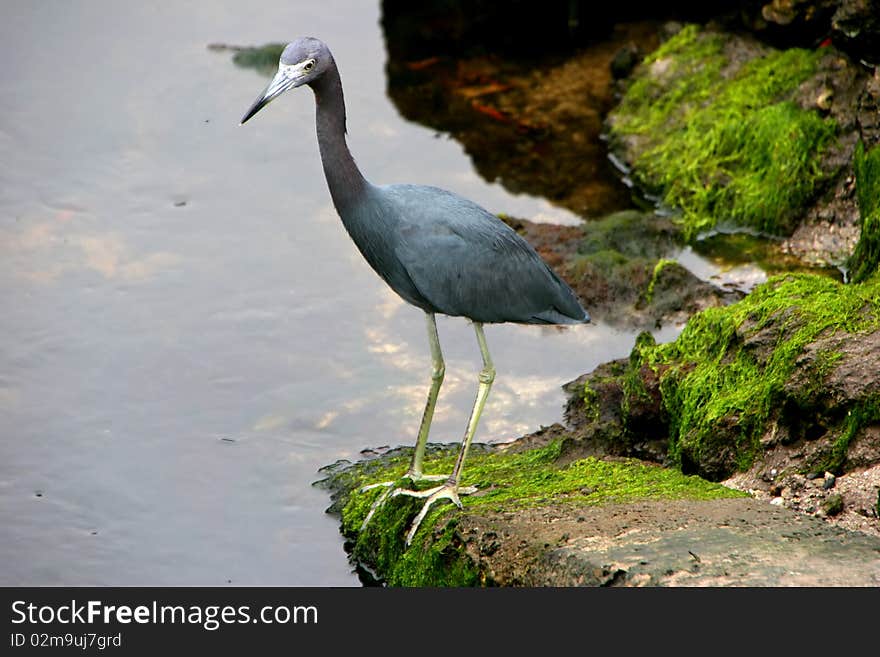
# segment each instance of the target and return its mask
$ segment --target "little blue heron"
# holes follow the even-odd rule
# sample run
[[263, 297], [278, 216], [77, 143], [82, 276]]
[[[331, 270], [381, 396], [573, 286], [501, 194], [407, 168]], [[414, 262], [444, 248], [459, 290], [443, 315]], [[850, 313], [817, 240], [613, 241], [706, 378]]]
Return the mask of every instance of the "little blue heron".
[[[483, 323], [580, 324], [591, 321], [572, 291], [545, 263], [526, 241], [497, 217], [467, 199], [436, 187], [409, 185], [374, 186], [363, 177], [347, 146], [343, 90], [337, 66], [326, 43], [306, 36], [291, 43], [284, 48], [276, 75], [241, 120], [242, 125], [284, 91], [309, 84], [315, 95], [317, 136], [323, 168], [332, 200], [348, 234], [369, 264], [401, 298], [425, 312], [433, 368], [428, 396], [410, 465], [403, 478], [414, 484], [423, 480], [444, 483], [422, 491], [396, 487], [392, 481], [373, 485], [388, 487], [373, 505], [363, 525], [367, 524], [375, 511], [392, 495], [405, 495], [427, 499], [408, 531], [406, 541], [408, 545], [434, 502], [447, 498], [461, 508], [460, 495], [476, 492], [474, 487], [460, 487], [463, 466], [496, 372], [483, 333]], [[450, 475], [431, 475], [423, 473], [423, 459], [435, 406], [445, 370], [434, 314], [466, 317], [473, 323], [483, 363], [476, 398], [453, 471]]]

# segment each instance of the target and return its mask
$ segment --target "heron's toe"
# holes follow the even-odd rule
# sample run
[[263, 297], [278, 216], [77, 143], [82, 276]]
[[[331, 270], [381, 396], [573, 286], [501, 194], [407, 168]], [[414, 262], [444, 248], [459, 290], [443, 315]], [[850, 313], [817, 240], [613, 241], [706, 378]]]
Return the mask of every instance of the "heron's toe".
[[[421, 510], [414, 520], [407, 534], [406, 541], [406, 546], [410, 545], [422, 522], [426, 516], [433, 504], [443, 499], [447, 499], [454, 503], [458, 508], [462, 508], [462, 504], [459, 496], [476, 493], [477, 486], [459, 487], [458, 485], [450, 483], [445, 483], [444, 485], [424, 491], [420, 491], [413, 497], [427, 498]], [[409, 494], [413, 491], [395, 491], [395, 495], [400, 494]]]
[[381, 487], [391, 487], [397, 482], [393, 481], [387, 481], [385, 482], [380, 482], [372, 484], [367, 485], [360, 488], [359, 492], [366, 492], [373, 489]]
[[416, 473], [408, 472], [399, 480], [379, 482], [361, 487], [359, 492], [364, 492], [378, 488], [387, 488], [384, 492], [378, 496], [371, 506], [361, 525], [361, 532], [365, 529], [379, 508], [386, 503], [389, 498], [399, 495], [405, 495], [423, 498], [428, 497], [443, 488], [443, 486], [431, 488], [424, 491], [414, 490], [399, 487], [401, 480], [407, 479], [414, 484], [424, 481], [432, 482], [449, 480], [449, 475]]

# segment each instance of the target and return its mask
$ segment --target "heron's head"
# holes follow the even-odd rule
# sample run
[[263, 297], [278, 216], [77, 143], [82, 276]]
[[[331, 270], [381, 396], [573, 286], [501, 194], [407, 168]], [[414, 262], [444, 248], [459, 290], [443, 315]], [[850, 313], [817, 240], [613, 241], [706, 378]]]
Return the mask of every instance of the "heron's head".
[[273, 79], [243, 117], [240, 123], [243, 124], [274, 99], [290, 89], [315, 82], [329, 69], [333, 66], [333, 58], [326, 44], [318, 39], [310, 37], [302, 37], [287, 45], [281, 54], [278, 70]]

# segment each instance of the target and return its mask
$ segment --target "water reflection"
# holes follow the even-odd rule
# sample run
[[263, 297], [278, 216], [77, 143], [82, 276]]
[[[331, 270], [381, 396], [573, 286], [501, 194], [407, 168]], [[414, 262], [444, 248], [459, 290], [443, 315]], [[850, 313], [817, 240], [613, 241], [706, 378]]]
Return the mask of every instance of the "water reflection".
[[174, 267], [179, 261], [179, 256], [166, 251], [158, 251], [141, 255], [134, 254], [122, 235], [115, 233], [81, 233], [77, 231], [74, 212], [70, 210], [58, 211], [54, 222], [16, 222], [16, 225], [0, 233], [0, 241], [10, 253], [14, 253], [15, 275], [36, 283], [52, 283], [61, 276], [79, 271], [93, 271], [108, 279], [118, 279], [131, 282], [144, 281], [159, 273]]

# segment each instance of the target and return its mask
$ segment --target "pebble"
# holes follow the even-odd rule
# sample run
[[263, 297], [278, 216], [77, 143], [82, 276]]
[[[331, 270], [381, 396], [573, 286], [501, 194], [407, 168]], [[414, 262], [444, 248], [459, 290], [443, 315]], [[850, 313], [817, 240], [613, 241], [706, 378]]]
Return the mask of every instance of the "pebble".
[[827, 88], [823, 88], [816, 100], [816, 105], [821, 109], [825, 111], [829, 111], [831, 109], [833, 101], [833, 91]]
[[836, 484], [836, 479], [835, 475], [829, 472], [825, 472], [824, 478], [823, 489], [828, 490], [832, 488]]
[[782, 497], [774, 497], [770, 502], [770, 504], [778, 506], [782, 506], [784, 503], [784, 501]]

